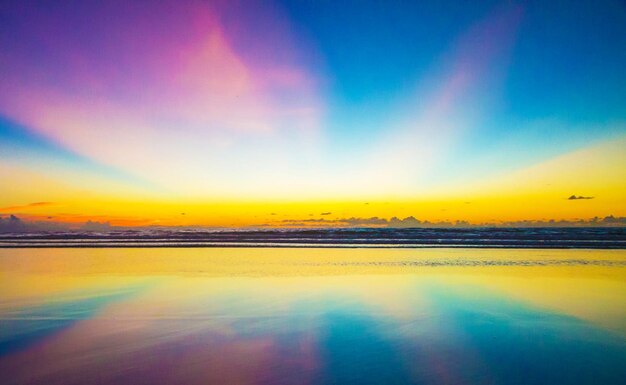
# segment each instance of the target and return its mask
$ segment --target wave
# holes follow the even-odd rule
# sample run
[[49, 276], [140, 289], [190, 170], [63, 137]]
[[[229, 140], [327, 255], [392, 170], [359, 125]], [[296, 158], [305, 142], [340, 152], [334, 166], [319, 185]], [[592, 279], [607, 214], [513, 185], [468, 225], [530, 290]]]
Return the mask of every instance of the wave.
[[409, 229], [370, 228], [354, 229], [317, 229], [211, 230], [201, 229], [195, 230], [143, 229], [120, 230], [105, 232], [80, 232], [13, 234], [0, 234], [0, 248], [19, 247], [394, 247], [410, 248], [429, 247], [482, 247], [505, 248], [569, 248], [622, 249], [626, 248], [626, 228], [508, 228], [436, 229], [419, 228]]

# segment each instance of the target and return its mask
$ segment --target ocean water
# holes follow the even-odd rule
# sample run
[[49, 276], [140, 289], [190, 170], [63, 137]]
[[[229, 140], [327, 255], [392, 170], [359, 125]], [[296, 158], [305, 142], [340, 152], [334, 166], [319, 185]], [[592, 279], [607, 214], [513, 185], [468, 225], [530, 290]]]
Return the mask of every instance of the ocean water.
[[0, 248], [0, 383], [5, 384], [485, 384], [626, 384], [626, 250], [470, 248], [219, 248], [93, 248]]
[[17, 247], [215, 247], [360, 247], [385, 247], [398, 248], [439, 247], [544, 248], [578, 248], [611, 249], [626, 248], [626, 227], [564, 227], [478, 228], [360, 228], [296, 229], [173, 229], [153, 227], [138, 229], [112, 229], [102, 232], [72, 230], [64, 233], [8, 233], [0, 234], [0, 248]]

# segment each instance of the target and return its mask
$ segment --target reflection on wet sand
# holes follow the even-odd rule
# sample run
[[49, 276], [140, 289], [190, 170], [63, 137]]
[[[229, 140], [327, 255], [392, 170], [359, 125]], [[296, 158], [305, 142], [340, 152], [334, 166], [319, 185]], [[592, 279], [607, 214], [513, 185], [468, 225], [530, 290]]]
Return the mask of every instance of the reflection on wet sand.
[[618, 250], [582, 250], [247, 249], [28, 249], [0, 250], [0, 372], [8, 384], [45, 383], [218, 383], [237, 384], [352, 383], [487, 384], [624, 383], [626, 372], [626, 252]]

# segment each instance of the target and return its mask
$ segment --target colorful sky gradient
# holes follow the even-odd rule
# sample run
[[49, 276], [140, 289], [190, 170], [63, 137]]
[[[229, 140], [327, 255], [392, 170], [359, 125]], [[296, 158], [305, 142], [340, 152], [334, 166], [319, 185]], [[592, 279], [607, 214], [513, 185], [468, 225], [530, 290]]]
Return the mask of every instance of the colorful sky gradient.
[[619, 223], [626, 215], [626, 10], [624, 1], [394, 1], [78, 1], [46, 2], [6, 0], [0, 6], [0, 218], [14, 215], [24, 221], [79, 226], [89, 220], [121, 226], [387, 226], [393, 217], [438, 223], [501, 224], [548, 221]]

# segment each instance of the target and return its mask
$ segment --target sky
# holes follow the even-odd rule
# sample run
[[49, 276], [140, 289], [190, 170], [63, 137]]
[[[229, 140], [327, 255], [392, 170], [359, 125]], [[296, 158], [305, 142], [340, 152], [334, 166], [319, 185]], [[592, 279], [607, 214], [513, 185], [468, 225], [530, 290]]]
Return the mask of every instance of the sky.
[[300, 226], [386, 226], [396, 223], [478, 224], [559, 223], [616, 223], [626, 217], [626, 6], [623, 1], [281, 1], [6, 1], [0, 7], [0, 218], [15, 217], [32, 223], [78, 226], [86, 222], [125, 226], [287, 227]]

